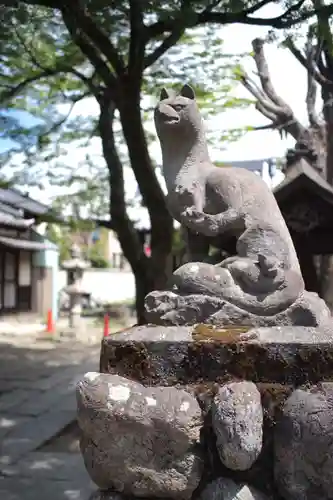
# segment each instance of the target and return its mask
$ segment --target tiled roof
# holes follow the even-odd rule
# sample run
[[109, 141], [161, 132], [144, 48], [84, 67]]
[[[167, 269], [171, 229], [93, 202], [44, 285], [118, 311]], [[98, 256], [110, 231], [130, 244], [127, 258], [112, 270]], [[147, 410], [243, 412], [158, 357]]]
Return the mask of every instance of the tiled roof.
[[35, 215], [41, 215], [45, 214], [49, 211], [49, 207], [21, 193], [17, 190], [13, 188], [0, 188], [0, 203], [10, 206], [15, 209], [21, 209]]
[[0, 236], [0, 244], [5, 245], [3, 246], [14, 248], [26, 250], [44, 250], [54, 248], [54, 246], [53, 246], [47, 242], [43, 243], [44, 242], [40, 242], [15, 238], [6, 237]]
[[34, 219], [29, 219], [17, 218], [11, 215], [3, 213], [0, 210], [0, 226], [2, 226], [20, 229], [26, 229], [30, 227], [31, 227], [34, 222]]
[[229, 161], [221, 162], [221, 164], [225, 164], [225, 166], [239, 168], [243, 168], [252, 171], [262, 171], [264, 162], [268, 161], [268, 159], [259, 159], [261, 160], [256, 160], [236, 161]]
[[293, 166], [288, 169], [288, 173], [285, 178], [273, 191], [276, 197], [279, 201], [291, 195], [294, 191], [296, 189], [307, 187], [331, 204], [333, 204], [333, 187], [324, 179], [323, 179], [310, 164], [303, 159], [294, 164]]

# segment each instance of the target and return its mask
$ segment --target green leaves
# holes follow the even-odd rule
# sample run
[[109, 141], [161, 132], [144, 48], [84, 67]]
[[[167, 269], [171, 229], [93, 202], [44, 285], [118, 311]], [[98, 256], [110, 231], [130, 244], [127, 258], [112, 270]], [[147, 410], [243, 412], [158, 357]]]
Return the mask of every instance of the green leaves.
[[[5, 18], [4, 34], [0, 34], [1, 57], [0, 62], [0, 103], [2, 98], [4, 109], [23, 110], [28, 118], [23, 125], [20, 119], [3, 122], [4, 130], [1, 137], [11, 141], [6, 143], [8, 148], [0, 157], [0, 164], [7, 164], [6, 171], [22, 184], [45, 186], [57, 186], [63, 190], [64, 209], [69, 207], [72, 215], [81, 211], [99, 216], [109, 214], [109, 173], [101, 154], [98, 125], [98, 100], [105, 91], [105, 84], [94, 65], [77, 44], [75, 36], [68, 31], [60, 11], [24, 4]], [[229, 109], [246, 107], [252, 101], [233, 97], [232, 92], [235, 78], [233, 69], [239, 58], [225, 53], [220, 31], [214, 26], [209, 25], [199, 28], [185, 30], [179, 41], [161, 55], [155, 63], [144, 71], [141, 84], [142, 112], [148, 143], [154, 143], [156, 136], [152, 124], [152, 111], [160, 86], [180, 87], [185, 81], [191, 83], [195, 89], [200, 107], [205, 119]], [[106, 33], [119, 55], [127, 65], [130, 40], [130, 20], [128, 3], [120, 0], [111, 1], [93, 0], [87, 4], [90, 15], [97, 27]], [[182, 19], [182, 1], [168, 2], [161, 0], [142, 4], [144, 22], [146, 26], [180, 20], [189, 26], [195, 23], [200, 12], [212, 3], [205, 1], [191, 2], [191, 7]], [[237, 139], [243, 131], [212, 131], [207, 139], [214, 145]], [[145, 46], [145, 56], [153, 53], [169, 33], [167, 27], [153, 33]], [[128, 153], [116, 118], [116, 140], [123, 165], [128, 165]], [[216, 7], [230, 11], [248, 6], [249, 2], [230, 2]], [[92, 100], [97, 104], [91, 114], [85, 110], [90, 109]], [[112, 61], [106, 60], [112, 75]], [[17, 152], [21, 152], [20, 162], [17, 161]], [[83, 156], [87, 149], [88, 157]], [[12, 98], [7, 97], [11, 91]]]

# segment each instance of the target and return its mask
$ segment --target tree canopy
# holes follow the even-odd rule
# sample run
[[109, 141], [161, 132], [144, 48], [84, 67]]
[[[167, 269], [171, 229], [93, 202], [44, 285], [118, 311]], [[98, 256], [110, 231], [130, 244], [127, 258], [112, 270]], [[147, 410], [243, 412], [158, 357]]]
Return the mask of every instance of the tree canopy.
[[[84, 16], [84, 10], [103, 15], [114, 8], [127, 13], [135, 30], [144, 15], [148, 19], [147, 26], [152, 36], [160, 36], [167, 32], [173, 32], [182, 24], [185, 28], [197, 26], [209, 23], [224, 24], [240, 23], [259, 26], [268, 26], [278, 29], [286, 29], [298, 23], [304, 22], [320, 11], [325, 16], [332, 14], [332, 5], [325, 5], [316, 1], [298, 0], [285, 0], [280, 2], [282, 9], [281, 14], [273, 17], [262, 17], [257, 13], [264, 7], [276, 4], [275, 0], [230, 0], [226, 2], [218, 0], [177, 0], [170, 2], [163, 0], [147, 0], [144, 4], [138, 0], [121, 1], [117, 0], [96, 0], [73, 2], [66, 0], [3, 0], [2, 4], [17, 6], [23, 3], [27, 5], [37, 5], [58, 10], [69, 8], [79, 13], [78, 24], [92, 34], [93, 28]], [[157, 12], [160, 19], [155, 18]], [[104, 39], [99, 38], [100, 43]]]

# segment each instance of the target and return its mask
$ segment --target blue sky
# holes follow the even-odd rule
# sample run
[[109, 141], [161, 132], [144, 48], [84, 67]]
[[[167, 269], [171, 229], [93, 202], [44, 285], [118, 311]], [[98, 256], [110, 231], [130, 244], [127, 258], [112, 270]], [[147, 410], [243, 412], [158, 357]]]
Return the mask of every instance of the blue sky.
[[[306, 125], [307, 121], [305, 104], [306, 88], [306, 72], [290, 53], [285, 49], [278, 48], [277, 44], [269, 44], [265, 50], [273, 83], [278, 93], [292, 108], [297, 118]], [[228, 161], [258, 159], [284, 156], [286, 149], [294, 144], [294, 140], [290, 138], [282, 140], [277, 132], [272, 131], [248, 132], [240, 141], [227, 145], [217, 145], [211, 151], [212, 160]], [[253, 26], [234, 25], [219, 29], [224, 42], [225, 52], [237, 54], [250, 51], [252, 39], [259, 36], [265, 37], [269, 28], [261, 28]], [[262, 125], [267, 123], [264, 117], [252, 107], [245, 110], [229, 111], [206, 121], [206, 129], [218, 129], [235, 128], [248, 125]], [[74, 167], [83, 163], [87, 153], [95, 158], [96, 162], [105, 162], [101, 156], [100, 139], [94, 138], [91, 142], [89, 147], [79, 150], [75, 145], [67, 147], [66, 156], [66, 163]], [[91, 116], [98, 114], [98, 108], [94, 99], [89, 99], [78, 104], [75, 108], [75, 115]], [[41, 192], [32, 189], [31, 195], [48, 203], [52, 197], [61, 192], [57, 189], [50, 186]], [[129, 199], [136, 192], [136, 185], [132, 171], [128, 167], [125, 173], [126, 189]], [[280, 9], [276, 6], [262, 9], [261, 14], [266, 17], [280, 14]], [[159, 146], [156, 142], [150, 146], [151, 155], [160, 164], [161, 158]], [[250, 60], [244, 62], [244, 66], [251, 75], [255, 70], [254, 62]], [[251, 97], [240, 85], [234, 92], [238, 97]], [[154, 130], [151, 122], [147, 127], [150, 131]], [[0, 143], [0, 147], [5, 145]]]

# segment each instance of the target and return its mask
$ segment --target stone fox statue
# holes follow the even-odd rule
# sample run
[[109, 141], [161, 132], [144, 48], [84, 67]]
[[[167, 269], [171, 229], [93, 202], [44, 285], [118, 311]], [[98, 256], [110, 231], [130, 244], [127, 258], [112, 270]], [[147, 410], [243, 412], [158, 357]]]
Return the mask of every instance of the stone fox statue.
[[[162, 89], [159, 102], [156, 107], [154, 116], [156, 129], [161, 145], [163, 161], [163, 172], [168, 191], [168, 204], [171, 215], [180, 222], [187, 235], [187, 243], [191, 261], [203, 262], [208, 255], [209, 246], [222, 237], [236, 237], [236, 255], [223, 260], [219, 266], [228, 270], [240, 290], [247, 289], [248, 294], [268, 294], [278, 289], [282, 291], [288, 288], [288, 303], [292, 303], [304, 289], [304, 285], [296, 253], [288, 230], [273, 194], [264, 181], [257, 175], [245, 169], [216, 167], [209, 158], [203, 123], [195, 98], [194, 90], [188, 85], [184, 85], [179, 94]], [[186, 264], [176, 272], [178, 284], [182, 283], [190, 292], [192, 280], [194, 290], [198, 284]]]

